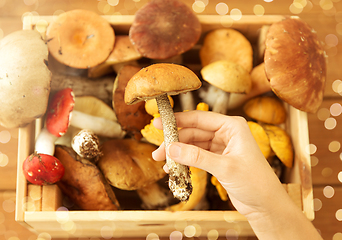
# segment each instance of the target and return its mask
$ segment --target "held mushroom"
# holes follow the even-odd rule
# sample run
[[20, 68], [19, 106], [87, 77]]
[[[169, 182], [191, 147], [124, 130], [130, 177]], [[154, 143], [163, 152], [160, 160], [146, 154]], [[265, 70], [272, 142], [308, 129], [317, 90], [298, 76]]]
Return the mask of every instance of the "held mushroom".
[[201, 33], [201, 25], [197, 17], [192, 10], [192, 9], [182, 2], [178, 0], [152, 0], [136, 12], [134, 20], [129, 31], [129, 36], [131, 41], [137, 50], [139, 52], [145, 57], [153, 59], [166, 59], [181, 54], [190, 49], [196, 44], [200, 37]]
[[[126, 104], [134, 104], [146, 100], [154, 98], [156, 99], [163, 126], [164, 140], [166, 147], [172, 142], [178, 142], [178, 131], [174, 114], [167, 95], [175, 95], [181, 93], [198, 89], [201, 85], [201, 82], [195, 73], [183, 66], [174, 64], [161, 64], [154, 64], [142, 69], [131, 78], [126, 87], [125, 94], [125, 100]], [[186, 201], [190, 196], [192, 189], [190, 175], [188, 167], [177, 163], [168, 157], [166, 160], [169, 170], [169, 186], [175, 197], [182, 201]]]
[[120, 125], [116, 122], [100, 117], [93, 116], [76, 110], [74, 110], [75, 97], [71, 88], [66, 88], [56, 93], [52, 98], [49, 105], [49, 111], [47, 111], [46, 121], [48, 130], [53, 134], [57, 136], [62, 136], [68, 129], [69, 125], [82, 129], [89, 129], [93, 131], [100, 136], [109, 137], [122, 137], [126, 134], [122, 130]]
[[0, 114], [0, 124], [6, 128], [14, 128], [23, 127], [40, 117], [46, 112], [50, 91], [51, 73], [47, 67], [48, 51], [46, 45], [37, 31], [33, 30], [20, 30], [12, 33], [4, 37], [0, 42], [0, 97], [1, 101]]
[[271, 25], [268, 32], [265, 43], [266, 47], [264, 59], [266, 74], [270, 82], [271, 88], [279, 98], [296, 108], [303, 111], [312, 113], [316, 112], [319, 107], [322, 103], [326, 77], [326, 64], [325, 53], [316, 33], [309, 25], [299, 18], [287, 18]]
[[115, 36], [114, 31], [109, 22], [94, 12], [82, 9], [76, 9], [61, 14], [53, 21], [48, 25], [46, 33], [47, 45], [52, 56], [62, 63], [73, 68], [86, 69], [97, 65], [105, 61], [113, 49], [115, 40]]

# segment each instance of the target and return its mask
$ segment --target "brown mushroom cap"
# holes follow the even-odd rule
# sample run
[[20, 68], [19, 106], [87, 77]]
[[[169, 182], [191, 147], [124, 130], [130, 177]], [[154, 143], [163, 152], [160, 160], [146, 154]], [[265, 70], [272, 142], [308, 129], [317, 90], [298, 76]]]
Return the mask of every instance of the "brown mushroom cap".
[[154, 98], [158, 96], [166, 93], [170, 95], [175, 95], [184, 92], [186, 92], [198, 89], [201, 85], [201, 82], [195, 73], [183, 66], [174, 64], [159, 63], [161, 64], [154, 64], [142, 69], [131, 78], [126, 87], [125, 94], [125, 100], [126, 104], [134, 104], [146, 100]]
[[135, 17], [130, 29], [129, 34], [131, 41], [138, 51], [145, 57], [153, 59], [165, 59], [182, 53], [193, 47], [199, 39], [201, 32], [201, 25], [197, 17], [187, 5], [180, 1], [176, 0], [152, 0], [136, 12]]
[[135, 190], [157, 181], [165, 176], [166, 174], [162, 168], [165, 162], [157, 162], [152, 159], [152, 153], [156, 148], [156, 146], [148, 143], [141, 142], [131, 139], [115, 139], [104, 142], [101, 148], [102, 156], [99, 160], [98, 165], [112, 186], [125, 190]]
[[60, 14], [55, 21], [51, 22], [47, 29], [46, 35], [47, 39], [47, 43], [50, 53], [59, 61], [64, 64], [75, 68], [86, 69], [97, 65], [105, 61], [113, 49], [115, 39], [114, 30], [106, 20], [94, 12], [82, 9], [77, 9]]
[[9, 128], [23, 127], [37, 118], [41, 117], [47, 110], [51, 81], [51, 73], [47, 67], [48, 51], [46, 45], [37, 31], [33, 30], [21, 30], [12, 33], [4, 37], [0, 42], [0, 97], [1, 101], [0, 114], [0, 125]]
[[213, 62], [221, 60], [226, 60], [235, 62], [239, 64], [245, 68], [249, 73], [253, 67], [253, 50], [251, 44], [247, 38], [243, 34], [236, 30], [228, 28], [220, 28], [222, 29], [217, 29], [210, 32], [205, 36], [203, 44], [200, 50], [200, 56], [201, 62], [203, 67]]
[[267, 34], [265, 55], [264, 59], [265, 63], [265, 70], [272, 89], [281, 99], [294, 107], [300, 110], [313, 113], [317, 111], [322, 102], [326, 76], [326, 63], [324, 50], [314, 30], [306, 23], [300, 19], [296, 18], [287, 18], [285, 20], [272, 24]]
[[123, 130], [127, 132], [127, 134], [133, 136], [137, 140], [141, 140], [142, 136], [140, 131], [152, 120], [152, 116], [147, 113], [145, 109], [145, 103], [143, 102], [137, 103], [139, 104], [129, 105], [125, 104], [124, 100], [125, 90], [128, 82], [134, 74], [138, 72], [142, 68], [140, 67], [127, 65], [122, 67], [117, 76], [114, 85], [113, 89], [113, 93], [112, 104], [117, 117], [117, 119]]
[[219, 60], [221, 61], [216, 61], [209, 64], [202, 68], [201, 72], [203, 79], [210, 83], [212, 85], [226, 92], [233, 93], [248, 93], [251, 89], [252, 83], [251, 78], [249, 72], [239, 64], [231, 61], [223, 60]]

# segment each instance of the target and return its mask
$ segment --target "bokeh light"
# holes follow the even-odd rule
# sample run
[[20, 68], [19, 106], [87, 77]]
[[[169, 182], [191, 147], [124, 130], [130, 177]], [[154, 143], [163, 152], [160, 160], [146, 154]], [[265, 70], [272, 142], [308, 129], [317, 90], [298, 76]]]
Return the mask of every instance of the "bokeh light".
[[183, 234], [179, 231], [174, 231], [170, 233], [169, 239], [172, 240], [182, 240], [183, 236]]
[[335, 128], [337, 124], [337, 122], [335, 118], [330, 117], [326, 119], [324, 123], [324, 125], [327, 130], [331, 130]]
[[196, 234], [196, 230], [195, 226], [191, 225], [187, 226], [184, 230], [184, 235], [189, 238], [194, 237]]
[[227, 4], [222, 2], [221, 2], [217, 4], [215, 8], [216, 12], [220, 15], [225, 15], [229, 12], [229, 8]]
[[207, 235], [207, 239], [210, 240], [217, 240], [219, 236], [219, 234], [217, 230], [215, 229], [213, 229], [209, 231]]
[[196, 13], [202, 13], [205, 9], [206, 6], [204, 2], [202, 1], [195, 1], [192, 6], [193, 11]]
[[160, 239], [158, 235], [159, 234], [154, 233], [150, 233], [146, 236], [146, 240], [159, 240]]
[[111, 6], [117, 6], [119, 4], [119, 0], [107, 0], [107, 3]]
[[314, 211], [318, 211], [321, 210], [322, 206], [323, 205], [321, 200], [317, 198], [315, 198], [313, 199], [314, 207]]
[[323, 177], [327, 178], [331, 176], [333, 172], [333, 170], [331, 168], [327, 167], [325, 168], [323, 168], [321, 173]]
[[311, 155], [315, 154], [317, 150], [317, 146], [314, 144], [311, 144], [307, 145], [305, 149], [306, 153], [310, 154]]
[[332, 198], [334, 196], [335, 192], [334, 188], [331, 186], [325, 186], [323, 189], [323, 195], [327, 198]]
[[318, 162], [319, 164], [319, 159], [315, 156], [311, 156], [310, 160], [311, 158], [311, 166], [313, 167], [317, 166]]
[[337, 177], [340, 182], [342, 183], [342, 171], [339, 172]]
[[336, 117], [340, 115], [342, 112], [342, 107], [340, 103], [333, 103], [330, 107], [330, 113], [331, 115]]
[[331, 142], [330, 142], [328, 147], [329, 151], [334, 153], [339, 151], [341, 146], [341, 145], [339, 141], [333, 141]]
[[7, 155], [1, 152], [0, 153], [0, 167], [4, 167], [8, 165], [9, 161], [9, 159]]
[[328, 118], [330, 117], [330, 113], [329, 109], [325, 108], [320, 108], [317, 112], [317, 118], [322, 121], [324, 121]]
[[342, 240], [342, 233], [340, 232], [338, 232], [334, 234], [332, 240]]
[[233, 20], [237, 21], [241, 19], [242, 17], [242, 13], [240, 9], [235, 8], [231, 10], [230, 15]]
[[254, 5], [253, 9], [253, 13], [257, 16], [263, 16], [265, 12], [265, 10], [263, 6], [259, 4], [255, 4], [257, 5]]
[[325, 10], [329, 10], [333, 8], [334, 6], [333, 7], [333, 2], [330, 0], [320, 0], [319, 4], [322, 9]]
[[338, 37], [334, 34], [329, 34], [325, 36], [325, 41], [326, 45], [330, 47], [334, 47], [338, 45]]
[[342, 209], [340, 209], [336, 211], [335, 216], [338, 221], [342, 221]]

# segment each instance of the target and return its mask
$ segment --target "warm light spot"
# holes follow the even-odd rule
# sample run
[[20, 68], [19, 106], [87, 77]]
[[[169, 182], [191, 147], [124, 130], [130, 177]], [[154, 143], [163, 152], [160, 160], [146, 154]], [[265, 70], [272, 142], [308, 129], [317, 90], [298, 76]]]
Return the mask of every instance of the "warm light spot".
[[197, 13], [200, 13], [204, 11], [206, 6], [205, 7], [205, 3], [201, 1], [195, 1], [192, 6], [193, 11]]
[[300, 4], [301, 8], [302, 8], [306, 7], [308, 3], [307, 0], [294, 0], [293, 3], [299, 6]]
[[232, 26], [234, 21], [233, 20], [231, 17], [232, 16], [226, 15], [224, 15], [220, 17], [220, 22], [223, 27], [230, 27]]
[[24, 0], [24, 4], [28, 6], [30, 6], [36, 4], [37, 0]]
[[184, 235], [189, 238], [194, 237], [196, 233], [196, 228], [194, 226], [191, 225], [187, 226], [184, 230]]
[[314, 207], [314, 211], [319, 211], [322, 207], [322, 201], [320, 199], [316, 198], [314, 200], [313, 198]]
[[342, 183], [342, 172], [341, 170], [338, 174], [338, 176], [337, 176], [339, 181]]
[[226, 231], [226, 239], [229, 240], [235, 240], [239, 239], [239, 233], [234, 229], [230, 229]]
[[329, 151], [334, 152], [335, 152], [339, 151], [341, 146], [340, 142], [336, 141], [331, 141], [333, 142], [330, 142], [328, 147]]
[[333, 236], [332, 240], [342, 240], [342, 233], [340, 232], [336, 233], [333, 235]]
[[217, 4], [215, 8], [216, 12], [220, 15], [225, 15], [229, 12], [229, 8], [227, 4], [222, 2], [221, 2]]
[[335, 119], [331, 117], [330, 117], [326, 119], [324, 123], [324, 125], [327, 130], [331, 130], [335, 128], [337, 124], [337, 123], [336, 119]]
[[316, 145], [312, 144], [308, 144], [305, 149], [306, 153], [311, 154], [309, 155], [313, 155], [317, 150], [317, 149]]
[[330, 112], [332, 116], [339, 116], [342, 112], [342, 107], [340, 103], [335, 103], [333, 104], [332, 104], [330, 108]]
[[103, 226], [100, 231], [101, 233], [101, 235], [103, 238], [110, 239], [113, 237], [113, 232], [115, 231], [111, 228], [113, 227], [107, 226]]
[[45, 232], [41, 233], [37, 236], [38, 239], [36, 240], [51, 240], [52, 238], [50, 234]]
[[0, 152], [0, 167], [4, 167], [7, 166], [8, 162], [9, 164], [9, 159], [7, 155], [3, 153]]
[[219, 234], [217, 230], [215, 229], [210, 230], [207, 234], [207, 239], [210, 240], [217, 240], [219, 236]]
[[154, 233], [150, 233], [146, 236], [146, 240], [159, 240], [160, 239], [158, 235], [159, 234]]
[[231, 10], [230, 15], [233, 20], [237, 21], [241, 19], [242, 18], [242, 14], [241, 10], [240, 10], [236, 8], [235, 8]]
[[311, 156], [311, 166], [313, 167], [317, 166], [318, 162], [319, 164], [319, 159], [315, 156]]
[[102, 13], [105, 14], [109, 12], [110, 10], [110, 5], [106, 2], [108, 1], [99, 1], [97, 5], [98, 10]]
[[257, 16], [263, 16], [265, 12], [265, 10], [263, 6], [259, 4], [255, 4], [257, 5], [254, 5], [253, 9], [253, 13]]
[[336, 211], [335, 216], [338, 221], [342, 221], [342, 209], [340, 209]]
[[333, 170], [331, 168], [327, 167], [323, 169], [322, 172], [321, 171], [323, 177], [327, 177], [326, 178], [331, 176], [333, 172]]
[[191, 226], [194, 226], [196, 230], [195, 237], [200, 237], [202, 232], [202, 229], [200, 225], [195, 223]]
[[293, 14], [300, 14], [303, 10], [303, 8], [301, 4], [293, 3], [289, 6], [290, 13], [291, 12]]
[[334, 188], [330, 186], [325, 186], [327, 187], [324, 187], [323, 191], [323, 195], [327, 198], [331, 198], [333, 197], [335, 192]]
[[55, 213], [56, 213], [56, 218], [57, 222], [61, 223], [61, 224], [66, 222], [69, 221], [69, 213], [67, 208], [63, 207], [59, 207]]
[[74, 222], [72, 221], [68, 221], [61, 224], [62, 231], [63, 230], [69, 232], [75, 231], [75, 229], [76, 227]]
[[6, 212], [11, 213], [15, 211], [15, 204], [14, 200], [8, 199], [6, 200], [4, 200], [2, 204], [3, 210]]
[[264, 0], [264, 2], [273, 2], [273, 0]]
[[325, 108], [320, 108], [317, 112], [317, 116], [319, 120], [324, 121], [328, 118], [330, 117], [330, 113], [329, 109]]
[[[339, 79], [335, 80], [334, 80], [332, 84], [332, 90], [337, 93], [341, 93], [342, 91], [342, 81]], [[341, 26], [342, 28], [342, 23]]]
[[119, 4], [119, 0], [107, 0], [107, 3], [111, 6], [117, 6]]
[[322, 9], [324, 10], [328, 10], [332, 8], [333, 8], [333, 2], [330, 0], [320, 0], [319, 4]]
[[183, 236], [183, 234], [179, 231], [174, 231], [170, 233], [169, 239], [172, 240], [182, 240]]
[[327, 36], [326, 34], [325, 41], [325, 42], [328, 46], [333, 47], [338, 45], [338, 37], [334, 34], [328, 34]]
[[185, 228], [187, 226], [187, 222], [185, 221], [179, 220], [181, 221], [176, 221], [174, 225], [174, 226], [177, 231], [181, 231], [182, 232]]
[[4, 144], [9, 142], [11, 138], [11, 135], [9, 131], [5, 130], [1, 131], [0, 132], [0, 143], [3, 143]]

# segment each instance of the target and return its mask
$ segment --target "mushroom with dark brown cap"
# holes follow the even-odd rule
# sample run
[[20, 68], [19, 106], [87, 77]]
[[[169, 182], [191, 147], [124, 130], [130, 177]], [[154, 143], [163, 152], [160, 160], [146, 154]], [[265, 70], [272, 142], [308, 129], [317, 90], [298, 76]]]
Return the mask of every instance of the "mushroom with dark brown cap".
[[317, 111], [323, 99], [323, 94], [326, 77], [326, 64], [325, 53], [316, 33], [309, 25], [299, 18], [286, 18], [285, 20], [272, 24], [269, 29], [265, 42], [266, 46], [265, 54], [264, 58], [266, 74], [270, 82], [271, 88], [279, 98], [296, 108], [303, 111], [313, 113]]
[[51, 22], [47, 28], [46, 35], [47, 43], [49, 50], [53, 57], [62, 63], [73, 68], [86, 69], [97, 65], [105, 61], [113, 49], [115, 40], [115, 36], [114, 31], [109, 22], [94, 12], [83, 9], [76, 9], [60, 14], [55, 20]]
[[164, 59], [181, 54], [190, 49], [196, 44], [200, 37], [201, 33], [201, 25], [197, 17], [187, 5], [180, 1], [176, 0], [153, 0], [149, 2], [136, 12], [134, 20], [129, 31], [129, 36], [136, 49], [145, 57], [153, 59]]
[[[156, 99], [163, 126], [164, 138], [166, 148], [171, 142], [178, 142], [178, 131], [175, 117], [167, 95], [174, 95], [185, 92], [195, 90], [201, 87], [201, 82], [195, 73], [183, 66], [175, 64], [167, 64], [162, 63], [158, 64], [154, 64], [142, 69], [131, 78], [126, 87], [125, 94], [125, 100], [126, 104], [133, 104], [142, 101], [154, 98]], [[188, 167], [177, 163], [168, 157], [166, 160], [169, 170], [169, 186], [175, 197], [182, 201], [186, 201], [190, 196], [192, 189], [190, 175]]]

